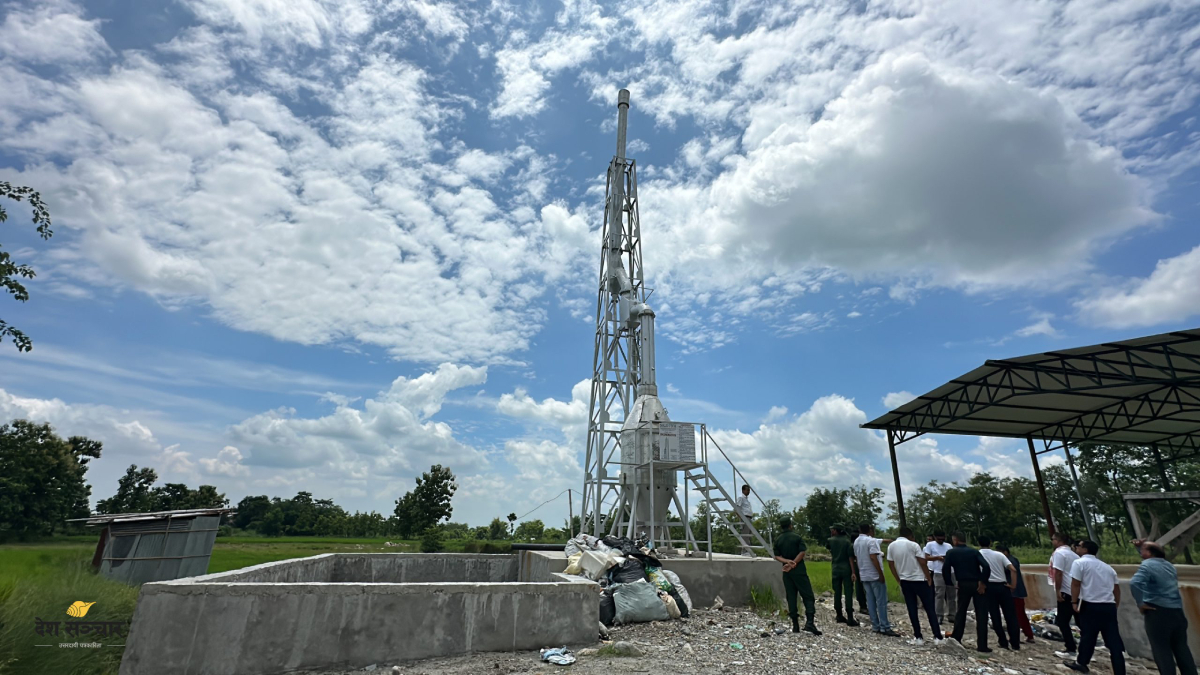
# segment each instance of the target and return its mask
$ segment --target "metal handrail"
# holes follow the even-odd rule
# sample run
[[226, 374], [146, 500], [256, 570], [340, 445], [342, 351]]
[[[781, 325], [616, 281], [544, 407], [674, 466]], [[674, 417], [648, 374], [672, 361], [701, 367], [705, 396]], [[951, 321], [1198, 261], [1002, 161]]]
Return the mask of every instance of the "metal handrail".
[[[711, 442], [732, 469], [734, 474], [734, 484], [733, 488], [737, 491], [738, 487], [737, 483], [739, 476], [742, 480], [742, 484], [750, 486], [751, 491], [765, 511], [766, 503], [749, 482], [745, 478], [744, 474], [740, 471], [707, 430], [707, 426], [701, 423], [701, 428], [707, 440]], [[773, 545], [773, 524], [768, 520], [767, 524], [768, 534], [768, 544]], [[704, 444], [705, 463], [707, 464], [707, 443]]]

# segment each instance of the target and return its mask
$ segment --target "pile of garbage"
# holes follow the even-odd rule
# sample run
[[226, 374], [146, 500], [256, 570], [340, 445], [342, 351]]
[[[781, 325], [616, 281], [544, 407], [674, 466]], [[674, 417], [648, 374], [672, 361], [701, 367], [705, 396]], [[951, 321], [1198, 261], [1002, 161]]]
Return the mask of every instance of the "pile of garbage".
[[[1046, 609], [1042, 610], [1025, 610], [1035, 637], [1059, 641], [1064, 639], [1059, 629], [1055, 624], [1058, 612], [1054, 609]], [[1070, 627], [1075, 638], [1079, 639], [1081, 634], [1079, 629], [1075, 624]], [[1098, 640], [1099, 644], [1103, 642]]]
[[581, 533], [567, 543], [565, 549], [568, 559], [566, 574], [580, 576], [599, 583], [602, 589], [599, 614], [599, 621], [606, 626], [668, 620], [688, 617], [692, 609], [691, 600], [686, 589], [673, 571], [665, 569], [645, 540], [634, 540], [624, 537], [607, 536], [602, 539]]

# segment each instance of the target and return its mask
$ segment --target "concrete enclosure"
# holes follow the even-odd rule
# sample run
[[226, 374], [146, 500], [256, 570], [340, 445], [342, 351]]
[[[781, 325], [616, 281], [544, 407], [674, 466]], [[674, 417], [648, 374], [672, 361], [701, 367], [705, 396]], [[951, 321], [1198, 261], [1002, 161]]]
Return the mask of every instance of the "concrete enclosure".
[[591, 644], [596, 641], [599, 587], [591, 582], [553, 573], [535, 582], [520, 582], [517, 555], [421, 554], [327, 554], [266, 564], [235, 571], [144, 585], [138, 600], [120, 672], [125, 675], [171, 672], [180, 675], [266, 675], [307, 668], [356, 668], [465, 652], [529, 650], [550, 646]]

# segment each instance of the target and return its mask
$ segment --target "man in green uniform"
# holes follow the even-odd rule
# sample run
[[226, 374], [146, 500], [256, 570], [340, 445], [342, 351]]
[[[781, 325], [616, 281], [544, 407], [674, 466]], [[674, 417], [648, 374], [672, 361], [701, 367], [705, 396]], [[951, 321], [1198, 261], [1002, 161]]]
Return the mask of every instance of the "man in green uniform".
[[814, 596], [804, 563], [806, 544], [800, 536], [793, 531], [790, 517], [780, 519], [781, 534], [774, 540], [774, 558], [783, 565], [783, 581], [786, 593], [789, 612], [794, 632], [801, 632], [798, 621], [797, 592], [804, 601], [806, 613], [806, 622], [804, 630], [818, 636], [822, 634], [814, 624], [815, 610]]
[[[836, 524], [830, 527], [831, 536], [828, 541], [828, 547], [831, 557], [832, 581], [835, 609], [837, 613], [836, 619], [837, 623], [845, 623], [853, 627], [859, 626], [853, 615], [854, 598], [856, 576], [853, 570], [853, 547], [842, 525]], [[846, 617], [842, 612], [842, 600], [844, 594], [846, 605]]]

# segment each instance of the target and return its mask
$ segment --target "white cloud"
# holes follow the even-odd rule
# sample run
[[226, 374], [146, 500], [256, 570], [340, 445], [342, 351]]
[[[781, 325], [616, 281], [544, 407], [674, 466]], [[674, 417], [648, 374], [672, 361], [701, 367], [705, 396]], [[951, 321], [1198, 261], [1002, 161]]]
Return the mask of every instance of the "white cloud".
[[231, 446], [226, 446], [219, 452], [215, 458], [203, 458], [199, 460], [206, 473], [212, 475], [232, 477], [249, 476], [249, 468], [242, 463], [243, 457], [238, 448]]
[[1052, 337], [1056, 337], [1060, 335], [1059, 331], [1052, 325], [1050, 317], [1043, 317], [1034, 323], [1023, 327], [1014, 332], [1015, 337], [1029, 337], [1038, 335]]
[[107, 44], [98, 31], [99, 21], [85, 19], [80, 16], [81, 9], [73, 3], [65, 1], [50, 1], [26, 8], [22, 11], [11, 5], [0, 30], [0, 54], [5, 54], [12, 58], [35, 63], [73, 63], [90, 61], [109, 52]]
[[439, 412], [449, 391], [485, 383], [487, 375], [486, 367], [475, 368], [444, 364], [437, 371], [411, 379], [399, 376], [388, 390], [364, 401], [361, 407], [354, 407], [347, 401], [334, 402], [336, 407], [332, 414], [316, 418], [296, 418], [294, 409], [282, 408], [261, 413], [232, 426], [228, 433], [240, 451], [247, 453], [241, 462], [247, 465], [290, 469], [308, 467], [359, 480], [372, 476], [409, 476], [434, 463], [483, 466], [488, 462], [482, 453], [458, 440], [448, 424], [430, 419]]
[[0, 388], [0, 420], [24, 419], [38, 423], [50, 423], [60, 436], [82, 435], [107, 444], [109, 449], [128, 454], [157, 452], [162, 448], [153, 432], [144, 423], [134, 419], [131, 413], [104, 405], [88, 404], [70, 404], [58, 398], [44, 399], [17, 396]]
[[882, 399], [883, 405], [890, 410], [892, 410], [917, 398], [917, 396], [905, 390], [906, 391], [893, 392], [887, 393]]
[[1200, 246], [1176, 257], [1160, 260], [1151, 274], [1147, 278], [1135, 280], [1118, 287], [1103, 288], [1093, 295], [1078, 301], [1076, 305], [1083, 319], [1092, 324], [1115, 328], [1123, 328], [1158, 325], [1186, 320], [1200, 313]]

